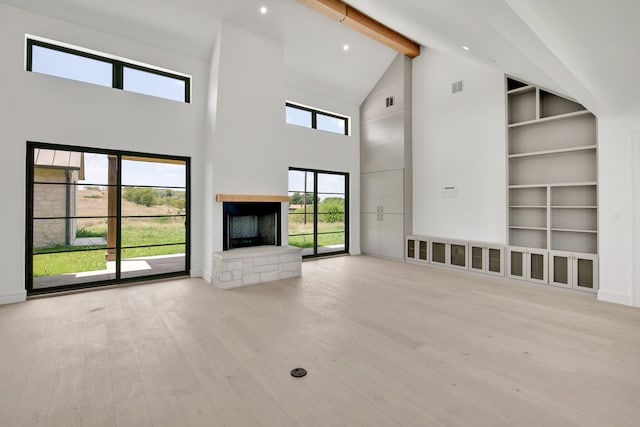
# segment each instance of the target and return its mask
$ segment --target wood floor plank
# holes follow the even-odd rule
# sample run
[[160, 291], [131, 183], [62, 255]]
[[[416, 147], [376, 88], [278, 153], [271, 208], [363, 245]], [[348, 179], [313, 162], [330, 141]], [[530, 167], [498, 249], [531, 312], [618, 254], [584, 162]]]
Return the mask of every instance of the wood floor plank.
[[[13, 426], [60, 425], [69, 426], [391, 426], [395, 425], [438, 426], [637, 426], [640, 406], [640, 310], [596, 301], [591, 294], [479, 275], [360, 256], [305, 261], [301, 277], [220, 292], [200, 279], [180, 279], [30, 300], [25, 303], [0, 307], [0, 424]], [[299, 380], [288, 375], [294, 367], [305, 367], [309, 375]]]

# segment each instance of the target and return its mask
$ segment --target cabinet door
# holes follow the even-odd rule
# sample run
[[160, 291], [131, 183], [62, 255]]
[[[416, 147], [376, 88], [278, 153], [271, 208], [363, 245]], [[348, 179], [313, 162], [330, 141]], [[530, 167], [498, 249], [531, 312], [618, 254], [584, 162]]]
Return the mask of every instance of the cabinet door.
[[548, 264], [547, 259], [548, 255], [548, 251], [535, 249], [527, 249], [527, 280], [533, 282], [544, 284], [548, 284]]
[[361, 174], [361, 181], [360, 185], [361, 191], [361, 213], [377, 213], [380, 202], [380, 173], [367, 173], [365, 174]]
[[400, 259], [404, 259], [404, 216], [401, 214], [390, 214], [384, 213], [381, 217], [381, 221], [379, 221], [380, 243], [379, 255], [392, 258]]
[[507, 253], [507, 273], [508, 277], [522, 280], [526, 280], [527, 276], [526, 271], [527, 251], [525, 248], [515, 247], [509, 247]]
[[448, 244], [449, 248], [448, 253], [449, 251], [448, 262], [449, 266], [455, 268], [468, 270], [468, 245], [466, 244], [456, 242], [452, 242]]
[[469, 269], [472, 271], [481, 272], [485, 272], [485, 248], [484, 244], [469, 243]]
[[408, 236], [406, 240], [406, 243], [405, 247], [406, 251], [406, 255], [405, 256], [407, 260], [415, 260], [417, 257], [417, 246], [419, 242], [418, 241], [416, 237], [412, 236]]
[[404, 210], [404, 170], [400, 170], [386, 171], [378, 173], [379, 177], [379, 195], [380, 205], [383, 206], [383, 213], [403, 214]]
[[380, 227], [377, 214], [375, 213], [361, 213], [361, 249], [363, 253], [367, 254], [380, 255]]
[[504, 276], [504, 248], [500, 246], [487, 246], [485, 249], [485, 269], [484, 269], [486, 273], [498, 276]]
[[426, 240], [422, 240], [422, 239], [418, 241], [417, 252], [417, 256], [420, 261], [424, 262], [428, 262], [428, 250], [429, 242]]
[[438, 265], [447, 265], [448, 254], [447, 245], [444, 241], [435, 241], [431, 240], [430, 243], [430, 263]]
[[597, 255], [593, 254], [583, 254], [574, 254], [573, 259], [573, 287], [576, 289], [586, 290], [592, 292], [598, 291], [598, 268]]
[[574, 257], [572, 253], [561, 251], [549, 251], [549, 283], [552, 285], [568, 288], [572, 287], [573, 279], [573, 270], [574, 272], [573, 261]]

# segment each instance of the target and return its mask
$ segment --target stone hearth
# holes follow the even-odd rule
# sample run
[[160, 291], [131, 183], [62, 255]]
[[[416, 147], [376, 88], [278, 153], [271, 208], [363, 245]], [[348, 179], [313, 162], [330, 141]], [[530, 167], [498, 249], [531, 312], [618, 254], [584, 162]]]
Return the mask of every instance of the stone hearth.
[[301, 276], [301, 248], [289, 246], [260, 246], [257, 247], [242, 248], [213, 253], [213, 268], [212, 281], [219, 289], [227, 289], [288, 278]]

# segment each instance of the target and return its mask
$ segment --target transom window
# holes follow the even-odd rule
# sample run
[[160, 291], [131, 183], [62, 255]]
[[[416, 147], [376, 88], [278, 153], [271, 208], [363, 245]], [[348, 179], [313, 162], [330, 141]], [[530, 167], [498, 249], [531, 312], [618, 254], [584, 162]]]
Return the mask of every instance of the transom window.
[[286, 120], [287, 124], [295, 125], [344, 135], [349, 135], [349, 117], [344, 116], [329, 112], [319, 110], [286, 101]]
[[189, 103], [191, 90], [191, 80], [189, 76], [119, 59], [107, 54], [101, 54], [73, 47], [27, 37], [26, 71], [50, 75], [102, 86], [149, 95], [172, 100]]

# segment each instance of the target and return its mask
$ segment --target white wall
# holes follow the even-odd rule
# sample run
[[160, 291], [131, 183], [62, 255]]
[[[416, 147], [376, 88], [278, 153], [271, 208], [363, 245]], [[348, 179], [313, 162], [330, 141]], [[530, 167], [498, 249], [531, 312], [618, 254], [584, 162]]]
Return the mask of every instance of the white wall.
[[349, 195], [350, 199], [349, 208], [349, 242], [351, 254], [360, 254], [360, 175], [359, 142], [360, 138], [359, 107], [325, 97], [307, 90], [290, 87], [286, 88], [287, 100], [349, 116], [351, 120], [351, 131], [349, 136], [339, 135], [332, 133], [310, 129], [293, 125], [286, 125], [285, 136], [286, 150], [290, 167], [296, 167], [349, 173]]
[[[506, 165], [504, 75], [494, 69], [448, 56], [430, 49], [423, 49], [421, 55], [413, 61], [413, 233], [423, 235], [506, 243]], [[463, 92], [451, 94], [451, 83], [460, 80], [464, 82]], [[443, 187], [456, 187], [454, 194], [443, 194]]]
[[[208, 106], [205, 157], [207, 176], [205, 199], [207, 204], [205, 228], [211, 239], [211, 246], [206, 248], [204, 254], [205, 278], [210, 280], [212, 252], [222, 251], [222, 204], [214, 201], [216, 194], [286, 195], [288, 191], [288, 167], [301, 167], [350, 173], [351, 197], [351, 240], [355, 253], [359, 253], [359, 222], [352, 217], [359, 214], [358, 108], [304, 90], [286, 87], [282, 44], [228, 23], [223, 23], [212, 55]], [[349, 115], [356, 120], [352, 122], [353, 135], [347, 137], [285, 124], [285, 100], [293, 101]], [[286, 205], [283, 205], [283, 220], [282, 241], [287, 242], [288, 221]]]
[[[223, 216], [222, 203], [214, 201], [217, 194], [272, 195], [286, 195], [288, 178], [284, 132], [285, 121], [284, 100], [284, 74], [281, 44], [247, 31], [230, 23], [222, 22], [212, 56], [206, 129], [205, 168], [208, 172], [204, 200], [207, 205], [205, 230], [210, 233], [205, 237], [211, 240], [210, 250], [203, 251], [204, 279], [211, 281], [212, 253], [223, 250]], [[281, 232], [286, 237], [286, 227]]]
[[[0, 263], [4, 277], [0, 284], [0, 303], [24, 299], [25, 291], [24, 262], [25, 222], [26, 140], [92, 147], [123, 149], [148, 153], [187, 156], [192, 156], [192, 252], [202, 252], [203, 236], [199, 231], [203, 224], [202, 176], [203, 172], [202, 151], [207, 74], [207, 63], [170, 52], [11, 7], [0, 5], [0, 55], [2, 59], [2, 77], [0, 81], [0, 140], [2, 144], [3, 166], [0, 170], [0, 180], [3, 184], [2, 196], [5, 208], [2, 214], [0, 249]], [[25, 33], [44, 37], [186, 73], [193, 76], [193, 103], [187, 104], [24, 71], [24, 59]], [[193, 275], [200, 275], [202, 268], [201, 258], [193, 257], [191, 266]]]
[[640, 306], [640, 147], [640, 116], [631, 117], [599, 117], [598, 124], [599, 211], [599, 261], [600, 277], [598, 299], [629, 305]]

